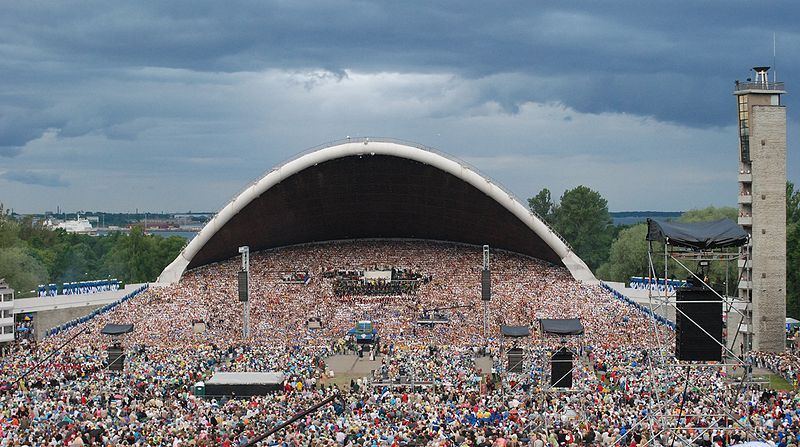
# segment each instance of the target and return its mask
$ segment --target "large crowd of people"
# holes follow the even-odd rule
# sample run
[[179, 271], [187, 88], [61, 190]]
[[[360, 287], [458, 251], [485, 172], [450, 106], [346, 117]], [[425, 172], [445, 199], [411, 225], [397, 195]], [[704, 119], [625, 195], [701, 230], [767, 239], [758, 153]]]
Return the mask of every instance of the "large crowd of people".
[[[150, 289], [110, 310], [31, 346], [21, 346], [0, 362], [0, 446], [122, 445], [155, 446], [243, 446], [301, 410], [336, 394], [337, 400], [262, 441], [261, 446], [579, 446], [726, 446], [757, 438], [781, 447], [796, 445], [800, 436], [800, 394], [742, 385], [735, 369], [721, 365], [687, 368], [672, 365], [665, 355], [674, 343], [673, 331], [599, 287], [576, 282], [565, 268], [500, 250], [491, 253], [492, 299], [487, 307], [488, 333], [484, 335], [484, 308], [481, 299], [481, 247], [418, 241], [352, 241], [292, 247], [253, 253], [250, 260], [250, 332], [243, 335], [243, 305], [237, 295], [238, 258], [188, 271], [178, 284]], [[345, 303], [337, 293], [331, 271], [357, 271], [371, 265], [391, 266], [426, 275], [414, 294], [350, 295]], [[281, 371], [285, 377], [283, 390], [264, 397], [195, 396], [194, 384], [223, 371]], [[345, 336], [357, 320], [372, 320], [382, 340], [374, 349], [379, 366], [370, 374], [341, 380], [328, 365], [331, 355], [352, 352], [353, 342]], [[572, 389], [555, 389], [549, 386], [549, 354], [562, 346], [575, 352]], [[98, 333], [106, 323], [134, 324], [134, 331], [114, 339], [128, 349], [123, 372], [107, 370], [106, 348], [113, 340]], [[563, 338], [540, 333], [537, 325], [541, 318], [581, 318], [585, 335]], [[795, 374], [800, 370], [793, 358], [755, 353], [757, 365]], [[423, 326], [415, 322], [423, 309], [447, 308], [449, 323]], [[506, 372], [505, 351], [512, 346], [524, 351], [524, 372]], [[530, 326], [531, 336], [512, 340], [500, 336], [500, 324]], [[311, 281], [285, 281], [285, 272], [308, 272]], [[487, 356], [492, 368], [479, 366]]]

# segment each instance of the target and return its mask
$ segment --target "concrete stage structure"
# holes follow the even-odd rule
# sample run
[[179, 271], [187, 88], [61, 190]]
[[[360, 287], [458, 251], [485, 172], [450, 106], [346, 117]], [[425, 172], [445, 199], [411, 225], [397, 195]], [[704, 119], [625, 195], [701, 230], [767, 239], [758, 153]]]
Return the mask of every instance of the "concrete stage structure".
[[159, 283], [175, 283], [186, 270], [238, 256], [237, 247], [248, 245], [252, 251], [315, 242], [354, 239], [411, 239], [448, 241], [508, 250], [566, 267], [577, 280], [596, 283], [594, 275], [561, 237], [508, 191], [470, 166], [427, 147], [394, 141], [363, 138], [334, 143], [312, 150], [276, 167], [247, 187], [216, 214], [159, 277]]

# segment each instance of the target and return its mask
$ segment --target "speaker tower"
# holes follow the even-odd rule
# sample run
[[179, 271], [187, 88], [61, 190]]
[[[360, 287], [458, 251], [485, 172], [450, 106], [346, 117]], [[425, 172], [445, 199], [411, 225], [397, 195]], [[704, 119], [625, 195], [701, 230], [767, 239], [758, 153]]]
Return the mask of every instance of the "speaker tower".
[[523, 350], [520, 348], [512, 348], [507, 351], [508, 359], [508, 371], [514, 373], [523, 373]]
[[675, 355], [678, 360], [695, 361], [722, 361], [722, 300], [712, 291], [703, 287], [683, 287], [677, 289], [676, 336]]
[[240, 270], [238, 273], [238, 294], [240, 302], [244, 302], [248, 301], [248, 272], [244, 270]]
[[551, 362], [551, 387], [572, 388], [572, 377], [573, 353], [566, 348], [561, 348], [552, 355]]
[[124, 369], [125, 353], [124, 349], [120, 345], [116, 344], [115, 345], [109, 346], [107, 350], [107, 355], [108, 369], [114, 371], [121, 371]]
[[481, 283], [481, 296], [483, 301], [489, 301], [491, 298], [491, 274], [489, 269], [482, 270]]

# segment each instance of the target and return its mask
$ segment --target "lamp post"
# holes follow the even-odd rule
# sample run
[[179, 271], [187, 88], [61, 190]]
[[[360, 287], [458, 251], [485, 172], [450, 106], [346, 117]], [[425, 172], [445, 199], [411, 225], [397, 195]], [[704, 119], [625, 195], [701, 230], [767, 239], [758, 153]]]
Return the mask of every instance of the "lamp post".
[[243, 337], [246, 338], [250, 335], [250, 323], [249, 318], [250, 314], [249, 291], [249, 246], [239, 246], [239, 252], [242, 256], [242, 272], [244, 272], [244, 295], [242, 295], [242, 283], [241, 278], [239, 283], [240, 293], [240, 301], [244, 301], [243, 320]]

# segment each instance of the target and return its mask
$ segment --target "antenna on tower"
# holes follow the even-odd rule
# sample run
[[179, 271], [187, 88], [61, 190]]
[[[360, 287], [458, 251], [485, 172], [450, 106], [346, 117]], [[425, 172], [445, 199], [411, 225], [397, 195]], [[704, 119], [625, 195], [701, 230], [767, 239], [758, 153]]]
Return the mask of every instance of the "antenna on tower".
[[773, 61], [772, 65], [773, 69], [773, 83], [777, 82], [777, 78], [776, 57], [776, 34], [777, 33], [773, 32]]

